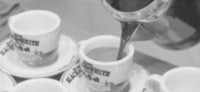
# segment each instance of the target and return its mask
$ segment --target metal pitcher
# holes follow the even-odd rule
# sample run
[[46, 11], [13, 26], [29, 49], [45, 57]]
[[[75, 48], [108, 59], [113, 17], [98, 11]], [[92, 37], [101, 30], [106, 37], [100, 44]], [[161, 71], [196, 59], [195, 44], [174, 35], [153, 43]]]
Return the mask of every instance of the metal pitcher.
[[120, 21], [132, 23], [130, 22], [137, 22], [138, 24], [137, 32], [141, 31], [145, 31], [150, 33], [154, 35], [153, 42], [154, 42], [162, 47], [173, 50], [180, 50], [189, 48], [197, 44], [200, 40], [200, 0], [102, 0], [103, 3], [106, 8], [114, 17]]

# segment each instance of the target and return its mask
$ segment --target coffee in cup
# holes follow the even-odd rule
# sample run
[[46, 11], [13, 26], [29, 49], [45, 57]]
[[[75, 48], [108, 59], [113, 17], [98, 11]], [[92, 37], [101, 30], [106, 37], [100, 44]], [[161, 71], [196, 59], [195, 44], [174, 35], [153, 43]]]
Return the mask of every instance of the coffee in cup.
[[133, 73], [132, 74], [133, 64], [133, 60], [134, 48], [132, 44], [128, 44], [124, 51], [124, 56], [121, 60], [117, 60], [118, 49], [119, 51], [120, 38], [115, 36], [109, 35], [102, 35], [100, 36], [95, 36], [81, 42], [80, 43], [79, 52], [80, 56], [81, 66], [84, 75], [86, 79], [87, 89], [91, 92], [119, 92], [124, 88], [127, 86], [129, 80]]
[[[89, 58], [100, 61], [101, 62], [107, 62], [111, 61], [116, 62], [118, 54], [119, 48], [111, 47], [102, 47], [100, 48], [96, 48], [88, 52], [87, 55]], [[122, 58], [126, 56], [126, 53], [125, 52], [121, 52], [124, 54], [122, 54]]]

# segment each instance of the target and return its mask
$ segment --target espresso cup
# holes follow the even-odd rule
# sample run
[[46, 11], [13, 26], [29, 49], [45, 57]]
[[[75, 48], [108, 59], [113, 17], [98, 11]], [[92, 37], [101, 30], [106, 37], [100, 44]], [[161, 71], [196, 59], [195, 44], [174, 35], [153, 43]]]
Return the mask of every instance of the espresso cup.
[[163, 74], [162, 76], [160, 75], [155, 74], [150, 76], [148, 80], [146, 82], [147, 90], [150, 90], [147, 92], [200, 92], [200, 68], [193, 67], [189, 67], [185, 66], [187, 67], [180, 67], [172, 69]]
[[16, 86], [9, 90], [5, 90], [5, 92], [70, 92], [66, 86], [60, 82], [56, 80], [48, 78], [39, 78], [37, 79], [30, 79], [22, 82], [16, 85]]
[[56, 14], [50, 11], [44, 10], [30, 10], [15, 15], [10, 17], [9, 20], [9, 27], [11, 32], [11, 36], [13, 43], [16, 48], [16, 52], [19, 57], [20, 61], [22, 61], [24, 65], [28, 66], [29, 67], [41, 67], [49, 65], [54, 63], [56, 60], [58, 56], [57, 50], [58, 46], [58, 42], [60, 37], [61, 32], [60, 27], [61, 21], [60, 17]]
[[80, 42], [79, 52], [80, 56], [81, 67], [83, 71], [83, 73], [86, 79], [87, 90], [91, 92], [119, 92], [124, 88], [125, 88], [128, 83], [129, 80], [132, 75], [133, 63], [134, 46], [131, 44], [127, 44], [123, 52], [124, 55], [122, 59], [118, 60], [117, 61], [117, 56], [119, 48], [120, 42], [120, 38], [115, 36], [107, 35], [102, 35], [98, 36], [95, 36], [88, 39], [84, 41]]

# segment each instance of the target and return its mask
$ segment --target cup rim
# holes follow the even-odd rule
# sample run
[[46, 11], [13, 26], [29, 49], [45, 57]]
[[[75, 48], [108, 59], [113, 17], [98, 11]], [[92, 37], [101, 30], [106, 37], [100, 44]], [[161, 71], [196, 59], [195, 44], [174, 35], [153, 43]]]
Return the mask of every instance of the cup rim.
[[184, 66], [180, 67], [177, 67], [172, 69], [168, 71], [162, 75], [162, 82], [164, 83], [161, 83], [162, 87], [166, 90], [169, 90], [165, 87], [166, 85], [167, 79], [171, 77], [169, 76], [176, 74], [174, 75], [178, 75], [178, 72], [191, 71], [198, 72], [200, 75], [200, 68], [196, 67], [188, 66]]
[[184, 71], [192, 71], [199, 72], [200, 74], [200, 68], [196, 67], [188, 66], [182, 66], [184, 67], [180, 67], [174, 68], [170, 70], [165, 73], [164, 72], [163, 79], [167, 79], [170, 75], [176, 74], [177, 72]]
[[[54, 31], [60, 26], [61, 22], [60, 16], [59, 16], [55, 13], [51, 11], [47, 10], [27, 10], [29, 11], [25, 11], [18, 14], [12, 15], [14, 16], [9, 17], [8, 21], [8, 25], [10, 29], [11, 30], [16, 33], [22, 35], [26, 35], [31, 36], [36, 35], [40, 35], [48, 33]], [[51, 27], [45, 31], [37, 33], [29, 32], [23, 32], [18, 29], [15, 27], [14, 28], [14, 23], [19, 20], [15, 20], [15, 18], [20, 18], [26, 16], [31, 16], [32, 14], [36, 14], [38, 13], [47, 14], [56, 20], [56, 21], [55, 25]]]
[[62, 91], [68, 91], [67, 87], [65, 85], [58, 81], [54, 79], [48, 78], [35, 78], [37, 79], [32, 79], [26, 80], [20, 83], [19, 83], [15, 86], [13, 86], [15, 87], [8, 91], [11, 92], [15, 92], [15, 90], [20, 89], [18, 88], [22, 87], [27, 84], [32, 83], [36, 81], [45, 81], [49, 83], [56, 84], [54, 85], [59, 86], [59, 89], [60, 87]]
[[82, 42], [85, 44], [81, 44], [79, 48], [79, 53], [81, 58], [85, 58], [83, 59], [86, 60], [88, 62], [99, 65], [117, 65], [123, 63], [125, 61], [126, 61], [132, 57], [133, 57], [135, 50], [133, 44], [128, 44], [130, 43], [126, 44], [129, 46], [127, 46], [128, 50], [128, 54], [123, 58], [119, 60], [116, 60], [117, 62], [112, 61], [108, 62], [100, 62], [97, 60], [92, 59], [87, 56], [84, 52], [84, 51], [86, 47], [89, 43], [94, 42], [97, 40], [99, 40], [103, 38], [105, 39], [109, 39], [120, 40], [120, 38], [116, 36], [108, 35], [98, 35], [100, 36], [95, 36], [88, 39]]
[[166, 85], [167, 80], [169, 77], [170, 76], [175, 74], [178, 75], [177, 72], [184, 71], [192, 71], [199, 72], [200, 74], [200, 68], [191, 66], [184, 66], [180, 67], [177, 67], [170, 70], [165, 73], [161, 76], [161, 83], [162, 81], [161, 86], [163, 89], [164, 90], [168, 92], [170, 92]]

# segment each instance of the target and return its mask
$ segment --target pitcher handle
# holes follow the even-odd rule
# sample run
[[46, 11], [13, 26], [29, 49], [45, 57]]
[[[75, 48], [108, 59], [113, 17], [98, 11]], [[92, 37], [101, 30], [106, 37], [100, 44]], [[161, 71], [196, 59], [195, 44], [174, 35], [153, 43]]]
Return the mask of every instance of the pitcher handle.
[[146, 80], [145, 84], [147, 91], [148, 92], [164, 92], [162, 86], [161, 85], [162, 77], [160, 75], [154, 74], [152, 76], [151, 74], [147, 80]]

